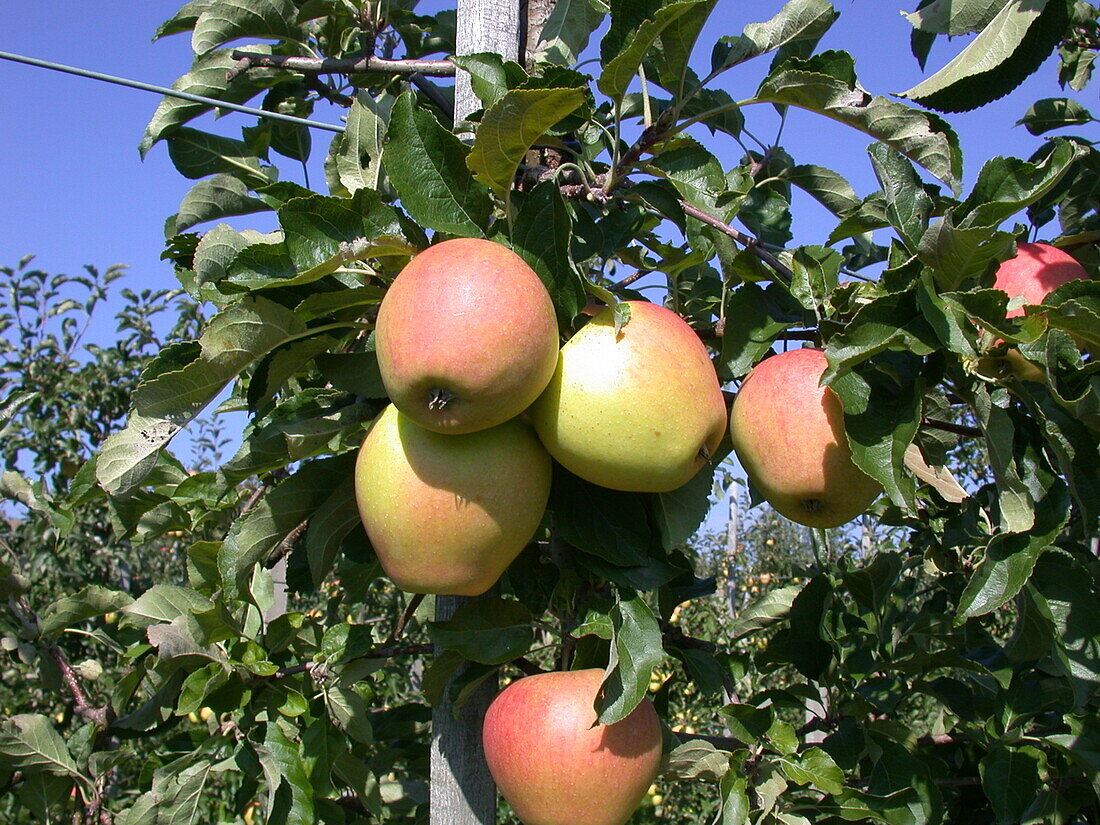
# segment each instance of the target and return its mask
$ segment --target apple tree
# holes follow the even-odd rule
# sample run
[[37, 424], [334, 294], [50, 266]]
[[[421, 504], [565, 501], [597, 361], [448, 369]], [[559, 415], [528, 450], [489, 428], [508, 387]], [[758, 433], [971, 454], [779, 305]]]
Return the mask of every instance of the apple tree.
[[[509, 53], [463, 49], [455, 10], [420, 12], [414, 0], [192, 0], [155, 34], [190, 37], [196, 59], [176, 90], [234, 103], [256, 102], [270, 114], [231, 133], [203, 123], [214, 104], [167, 97], [154, 112], [140, 151], [165, 151], [194, 186], [166, 223], [166, 256], [191, 299], [213, 308], [197, 337], [169, 341], [144, 368], [123, 426], [107, 436], [66, 487], [43, 492], [71, 510], [107, 501], [139, 539], [158, 534], [166, 508], [191, 532], [215, 509], [233, 513], [217, 531], [188, 536], [185, 577], [136, 592], [104, 588], [68, 593], [21, 627], [21, 644], [44, 649], [72, 629], [123, 652], [107, 678], [91, 686], [77, 674], [60, 687], [89, 712], [60, 729], [45, 714], [21, 713], [0, 725], [0, 785], [24, 793], [33, 816], [87, 822], [477, 822], [429, 803], [438, 784], [428, 740], [453, 712], [472, 747], [469, 788], [476, 783], [481, 701], [501, 684], [548, 670], [604, 669], [593, 716], [611, 726], [651, 701], [667, 723], [662, 773], [636, 821], [788, 823], [1100, 823], [1100, 558], [1099, 216], [1100, 168], [1092, 113], [1060, 88], [1087, 89], [1100, 39], [1097, 7], [1082, 0], [926, 0], [910, 13], [912, 55], [923, 65], [936, 39], [975, 34], [949, 64], [898, 96], [884, 77], [858, 76], [850, 53], [820, 46], [838, 16], [861, 11], [819, 0], [773, 3], [740, 32], [713, 37], [707, 21], [725, 10], [716, 0], [568, 0], [530, 4], [526, 46]], [[754, 535], [751, 571], [720, 541], [693, 538], [734, 467], [727, 438], [685, 485], [663, 492], [612, 490], [557, 467], [538, 531], [488, 594], [450, 609], [399, 591], [386, 577], [356, 510], [355, 457], [369, 425], [389, 403], [374, 333], [380, 305], [407, 262], [430, 246], [456, 238], [485, 239], [515, 251], [546, 286], [564, 343], [605, 305], [624, 336], [643, 321], [627, 302], [649, 300], [676, 312], [706, 349], [729, 401], [759, 362], [805, 344], [824, 352], [823, 382], [842, 406], [840, 450], [883, 491], [851, 526], [780, 527]], [[1020, 112], [1026, 158], [996, 157], [964, 179], [964, 149], [948, 119], [1010, 93], [1038, 70], [1055, 91]], [[192, 479], [173, 476], [173, 439], [215, 401], [248, 417], [236, 454]], [[808, 129], [824, 118], [864, 136], [877, 188], [862, 193], [830, 166], [829, 153], [795, 158], [781, 143], [787, 119]], [[1084, 276], [1027, 301], [994, 287], [1000, 265], [1037, 240], [1070, 256]], [[824, 242], [801, 243], [795, 193], [809, 195], [832, 217]], [[342, 126], [326, 146], [303, 120], [336, 110]], [[470, 109], [452, 91], [455, 73], [477, 99]], [[311, 188], [309, 159], [321, 156], [325, 181]], [[754, 503], [774, 496], [757, 483]]]

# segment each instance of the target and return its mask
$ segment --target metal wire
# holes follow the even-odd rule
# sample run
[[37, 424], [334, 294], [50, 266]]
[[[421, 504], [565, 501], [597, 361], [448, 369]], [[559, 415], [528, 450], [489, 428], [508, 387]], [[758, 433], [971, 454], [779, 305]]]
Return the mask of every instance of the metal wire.
[[326, 123], [232, 103], [156, 85], [38, 59], [0, 50], [0, 58], [15, 62], [52, 70], [181, 99], [214, 107], [281, 121], [337, 133], [345, 131], [342, 125]]

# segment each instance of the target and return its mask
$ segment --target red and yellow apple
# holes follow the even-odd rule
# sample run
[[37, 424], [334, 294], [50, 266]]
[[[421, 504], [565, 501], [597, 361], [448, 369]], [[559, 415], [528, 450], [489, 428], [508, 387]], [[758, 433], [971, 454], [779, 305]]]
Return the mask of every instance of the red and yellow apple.
[[488, 590], [534, 535], [545, 511], [551, 481], [551, 460], [529, 426], [516, 418], [489, 429], [462, 435], [445, 435], [422, 428], [390, 404], [371, 425], [358, 454], [355, 470], [355, 493], [361, 519], [385, 573], [402, 591], [475, 596]]
[[841, 525], [863, 512], [881, 492], [880, 486], [854, 464], [845, 432], [842, 402], [833, 390], [819, 385], [827, 364], [823, 351], [807, 348], [774, 355], [759, 363], [744, 380], [733, 403], [730, 428], [734, 449], [752, 484], [776, 511], [795, 522], [812, 527], [827, 528]]
[[726, 429], [726, 410], [718, 379], [706, 348], [684, 320], [664, 307], [641, 301], [630, 301], [630, 321], [616, 333], [611, 308], [603, 309], [562, 347], [557, 368], [547, 388], [531, 408], [530, 415], [539, 437], [552, 456], [574, 474], [601, 486], [624, 491], [665, 492], [681, 486], [710, 460]]
[[598, 724], [594, 705], [604, 674], [600, 669], [537, 674], [515, 681], [496, 697], [486, 712], [483, 725], [483, 748], [493, 779], [524, 825], [624, 825], [643, 800], [660, 767], [662, 754], [662, 729], [651, 701], [644, 699], [627, 718], [610, 725]]
[[451, 239], [434, 245], [416, 255], [394, 280], [380, 305], [376, 328], [376, 348], [382, 380], [392, 403], [421, 426], [443, 433], [468, 433], [500, 424], [524, 411], [548, 383], [556, 365], [559, 340], [556, 318], [551, 298], [537, 274], [514, 252], [495, 242], [482, 239]]
[[[1068, 282], [1088, 278], [1087, 272], [1073, 257], [1054, 246], [1041, 243], [1019, 243], [1016, 255], [1000, 264], [995, 275], [994, 288], [1004, 291], [1012, 302], [1022, 298], [1023, 303], [1008, 310], [1006, 317], [1011, 318], [1025, 315], [1025, 306], [1041, 304], [1049, 293]], [[1045, 380], [1045, 375], [1039, 367], [1024, 357], [1017, 348], [1013, 347], [1006, 350], [1004, 362], [1015, 376], [1021, 379], [1040, 382]], [[985, 361], [986, 370], [997, 363], [993, 358]]]

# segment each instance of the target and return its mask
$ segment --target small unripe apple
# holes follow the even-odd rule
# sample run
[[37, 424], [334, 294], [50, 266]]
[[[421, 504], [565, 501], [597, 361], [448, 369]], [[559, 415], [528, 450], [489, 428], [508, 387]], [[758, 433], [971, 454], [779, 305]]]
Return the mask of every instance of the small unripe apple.
[[662, 730], [652, 703], [645, 698], [628, 717], [611, 725], [598, 724], [594, 704], [604, 675], [602, 669], [543, 673], [517, 680], [496, 697], [485, 714], [483, 726], [483, 742], [486, 759], [493, 779], [524, 825], [624, 825], [644, 799], [659, 770], [662, 752]]
[[742, 383], [731, 412], [731, 435], [737, 456], [753, 484], [776, 511], [795, 522], [812, 527], [827, 528], [841, 525], [863, 512], [881, 492], [881, 487], [854, 464], [845, 432], [842, 402], [832, 389], [818, 384], [828, 364], [823, 351], [807, 348], [774, 355], [759, 363]]
[[500, 424], [524, 411], [543, 390], [554, 371], [560, 342], [553, 302], [539, 277], [517, 254], [497, 243], [482, 239], [452, 239], [434, 245], [416, 255], [394, 280], [380, 305], [375, 334], [379, 370], [388, 395], [400, 410], [423, 427], [446, 433], [468, 433]]
[[683, 319], [664, 307], [642, 301], [630, 301], [630, 321], [616, 333], [611, 307], [603, 310], [576, 333], [562, 348], [557, 369], [546, 389], [529, 411], [536, 431], [551, 455], [571, 472], [591, 482], [612, 489], [641, 492], [665, 492], [682, 486], [711, 459], [726, 429], [726, 410], [717, 376], [704, 344]]
[[488, 590], [534, 535], [544, 513], [550, 491], [551, 459], [527, 424], [515, 419], [493, 428], [462, 435], [444, 435], [420, 427], [390, 404], [372, 424], [360, 448], [355, 469], [355, 495], [363, 524], [385, 573], [402, 591], [475, 596]]

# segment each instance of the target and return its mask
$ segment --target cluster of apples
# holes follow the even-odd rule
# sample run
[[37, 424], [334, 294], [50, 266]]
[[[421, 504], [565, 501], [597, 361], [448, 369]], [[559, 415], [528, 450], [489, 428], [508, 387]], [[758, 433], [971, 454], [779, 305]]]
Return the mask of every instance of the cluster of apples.
[[421, 593], [477, 595], [489, 589], [536, 532], [549, 498], [552, 458], [592, 483], [619, 490], [653, 492], [671, 491], [687, 482], [713, 455], [726, 429], [725, 404], [713, 365], [697, 334], [675, 313], [647, 302], [631, 302], [630, 322], [616, 330], [611, 308], [599, 313], [561, 348], [554, 306], [540, 278], [518, 255], [496, 242], [478, 239], [455, 239], [436, 244], [414, 257], [394, 280], [380, 307], [374, 340], [382, 379], [392, 402], [373, 423], [362, 444], [356, 466], [356, 496], [361, 518], [385, 572], [402, 590]]

